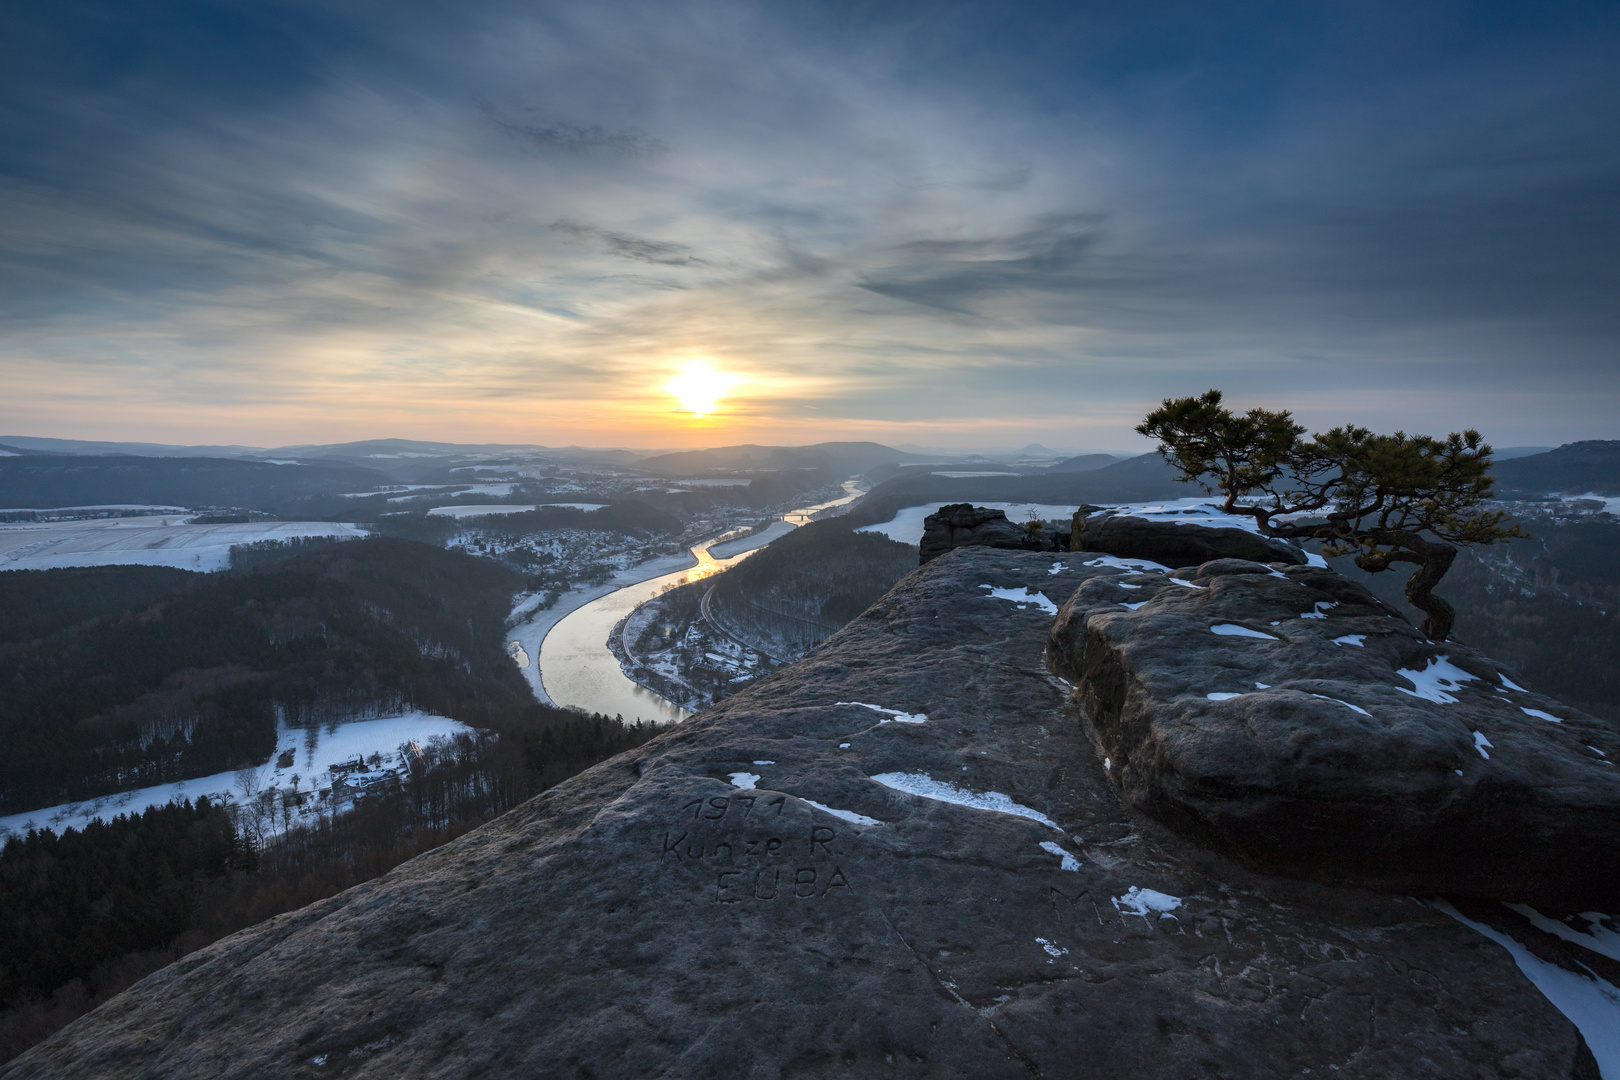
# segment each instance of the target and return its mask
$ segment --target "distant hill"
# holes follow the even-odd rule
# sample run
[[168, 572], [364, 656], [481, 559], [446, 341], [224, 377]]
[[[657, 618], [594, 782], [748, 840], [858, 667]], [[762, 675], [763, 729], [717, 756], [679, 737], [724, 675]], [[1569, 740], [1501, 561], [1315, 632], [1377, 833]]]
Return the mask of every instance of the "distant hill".
[[95, 441], [0, 435], [0, 454], [9, 451], [21, 454], [68, 454], [86, 456], [126, 455], [148, 457], [195, 457], [273, 459], [328, 459], [387, 462], [393, 468], [413, 460], [438, 460], [512, 454], [539, 456], [554, 461], [624, 465], [643, 458], [646, 453], [620, 449], [596, 449], [573, 446], [554, 448], [532, 444], [464, 444], [403, 439], [377, 439], [335, 444], [305, 444], [268, 448], [233, 445], [202, 445], [194, 446], [132, 442]]
[[149, 504], [193, 507], [228, 506], [277, 512], [295, 500], [365, 490], [391, 481], [380, 471], [350, 466], [312, 465], [280, 465], [241, 459], [181, 457], [30, 455], [0, 458], [0, 508], [48, 508], [118, 504]]
[[1048, 467], [1047, 472], [1084, 472], [1105, 468], [1119, 462], [1120, 458], [1110, 454], [1097, 453], [1093, 454], [1084, 454], [1066, 459]]
[[758, 472], [804, 469], [826, 469], [847, 474], [862, 473], [877, 465], [910, 459], [915, 456], [874, 442], [828, 442], [800, 447], [763, 446], [751, 444], [662, 454], [639, 461], [635, 467], [652, 475], [668, 477], [690, 476], [713, 471]]
[[153, 457], [230, 457], [264, 455], [271, 452], [260, 448], [235, 445], [208, 445], [190, 446], [128, 442], [94, 441], [6, 435], [0, 437], [0, 443], [21, 454], [126, 455]]
[[1592, 440], [1566, 444], [1548, 452], [1497, 462], [1493, 468], [1499, 494], [1543, 495], [1556, 493], [1577, 494], [1591, 492], [1608, 495], [1620, 494], [1620, 440]]
[[856, 526], [888, 520], [899, 508], [937, 502], [1029, 502], [1054, 504], [1113, 503], [1176, 498], [1204, 494], [1200, 488], [1180, 482], [1171, 468], [1154, 452], [1083, 472], [1056, 472], [1049, 470], [1018, 476], [945, 477], [929, 472], [904, 473], [878, 485], [862, 499], [844, 519]]

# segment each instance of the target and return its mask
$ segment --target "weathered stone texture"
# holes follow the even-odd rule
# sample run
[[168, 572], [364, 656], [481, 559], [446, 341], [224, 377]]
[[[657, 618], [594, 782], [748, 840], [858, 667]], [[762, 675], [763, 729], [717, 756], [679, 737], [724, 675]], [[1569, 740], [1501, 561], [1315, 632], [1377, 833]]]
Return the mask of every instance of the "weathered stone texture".
[[[1260, 874], [1183, 838], [1121, 800], [1066, 685], [1047, 671], [1042, 654], [1051, 617], [1039, 602], [997, 599], [984, 586], [1065, 601], [1085, 579], [1117, 575], [1080, 554], [1044, 555], [974, 548], [952, 552], [917, 572], [810, 656], [635, 752], [606, 762], [473, 833], [334, 898], [236, 935], [159, 972], [1, 1070], [8, 1077], [654, 1077], [1272, 1078], [1289, 1076], [1569, 1078], [1584, 1061], [1576, 1030], [1520, 974], [1506, 951], [1418, 899]], [[924, 774], [982, 797], [994, 792], [1055, 822], [919, 798], [871, 779], [886, 773]], [[852, 702], [928, 716], [913, 724]], [[812, 804], [874, 820], [862, 825]]]

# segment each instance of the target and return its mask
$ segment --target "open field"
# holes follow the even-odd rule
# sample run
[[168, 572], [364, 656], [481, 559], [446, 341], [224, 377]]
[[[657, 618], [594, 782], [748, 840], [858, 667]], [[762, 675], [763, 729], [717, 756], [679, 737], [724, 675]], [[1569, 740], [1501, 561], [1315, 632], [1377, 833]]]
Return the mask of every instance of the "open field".
[[225, 524], [188, 524], [188, 515], [172, 514], [59, 522], [0, 524], [0, 570], [47, 569], [119, 564], [157, 565], [197, 571], [214, 571], [228, 568], [230, 547], [265, 540], [281, 540], [317, 536], [359, 537], [368, 531], [352, 524], [324, 522], [256, 522]]

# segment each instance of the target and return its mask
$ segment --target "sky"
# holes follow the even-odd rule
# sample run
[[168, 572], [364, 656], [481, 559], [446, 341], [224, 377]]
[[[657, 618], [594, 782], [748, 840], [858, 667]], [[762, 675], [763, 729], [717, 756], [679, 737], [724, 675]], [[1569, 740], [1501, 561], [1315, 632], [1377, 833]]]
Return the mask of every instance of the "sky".
[[[1230, 405], [1288, 408], [1316, 431], [1340, 423], [1435, 433], [1475, 426], [1500, 447], [1620, 435], [1620, 5], [1444, 3], [798, 3], [187, 2], [65, 0], [0, 9], [0, 434], [269, 446], [376, 438], [660, 447], [862, 439], [935, 445], [1147, 449], [1131, 427], [1163, 397], [1222, 388]], [[667, 387], [683, 376], [721, 392], [710, 413], [695, 414]]]

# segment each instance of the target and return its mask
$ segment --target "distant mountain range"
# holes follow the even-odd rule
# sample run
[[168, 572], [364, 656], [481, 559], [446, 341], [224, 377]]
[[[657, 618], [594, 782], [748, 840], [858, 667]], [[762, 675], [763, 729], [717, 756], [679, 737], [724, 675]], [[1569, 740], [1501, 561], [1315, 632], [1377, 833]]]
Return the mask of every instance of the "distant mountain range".
[[828, 469], [848, 475], [863, 473], [878, 465], [918, 459], [915, 455], [873, 442], [827, 442], [799, 447], [745, 445], [669, 453], [643, 459], [635, 463], [635, 469], [657, 476], [676, 477], [716, 471], [749, 472], [776, 471], [796, 469]]
[[[493, 466], [543, 476], [547, 466], [624, 469], [663, 479], [818, 470], [832, 477], [867, 476], [887, 494], [929, 501], [965, 499], [1059, 501], [1113, 501], [1192, 494], [1154, 452], [1131, 458], [1093, 451], [1054, 461], [1038, 455], [1058, 453], [1032, 443], [1000, 458], [932, 456], [873, 442], [827, 442], [803, 446], [743, 445], [665, 452], [510, 444], [462, 444], [395, 439], [265, 449], [239, 446], [175, 446], [0, 436], [0, 508], [37, 508], [128, 503], [239, 506], [285, 512], [301, 500], [401, 483], [450, 483], [489, 478]], [[1569, 443], [1558, 448], [1512, 447], [1498, 451], [1494, 470], [1499, 494], [1513, 499], [1554, 494], [1620, 494], [1620, 440]]]
[[135, 504], [193, 507], [217, 506], [244, 507], [276, 513], [292, 510], [300, 501], [341, 492], [365, 490], [393, 482], [385, 472], [342, 464], [278, 465], [263, 461], [209, 457], [90, 456], [65, 454], [0, 457], [0, 509], [41, 508]]
[[1567, 444], [1546, 452], [1499, 461], [1493, 469], [1499, 493], [1531, 495], [1593, 493], [1607, 495], [1620, 495], [1620, 440], [1593, 440]]

